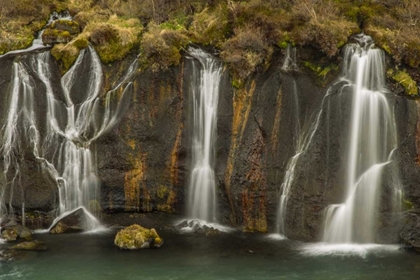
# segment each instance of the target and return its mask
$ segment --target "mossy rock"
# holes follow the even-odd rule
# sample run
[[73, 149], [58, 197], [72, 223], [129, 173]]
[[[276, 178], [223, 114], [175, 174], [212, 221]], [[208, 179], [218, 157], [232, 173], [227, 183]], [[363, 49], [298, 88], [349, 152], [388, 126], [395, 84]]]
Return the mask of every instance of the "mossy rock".
[[398, 71], [400, 70], [395, 71], [391, 69], [390, 68], [387, 72], [388, 76], [389, 76], [396, 82], [404, 88], [405, 93], [409, 96], [417, 96], [418, 94], [418, 87], [416, 81], [405, 71]]
[[53, 29], [65, 31], [67, 31], [72, 35], [74, 35], [79, 34], [80, 30], [80, 26], [79, 25], [76, 21], [68, 20], [56, 20], [51, 24], [50, 28]]
[[42, 35], [42, 40], [44, 44], [49, 44], [49, 45], [61, 43], [66, 43], [70, 42], [73, 38], [73, 37], [69, 32], [64, 30], [50, 29], [46, 29]]
[[28, 241], [20, 243], [11, 247], [11, 249], [17, 250], [36, 251], [45, 251], [47, 248], [44, 242], [36, 240], [32, 240], [34, 241]]
[[1, 232], [1, 236], [4, 240], [9, 241], [15, 241], [18, 237], [18, 233], [16, 229], [12, 228], [8, 229], [6, 229]]
[[118, 246], [119, 248], [132, 250], [136, 249], [149, 248], [156, 248], [160, 247], [163, 243], [163, 239], [159, 236], [154, 228], [148, 229], [136, 224], [127, 227], [118, 232], [115, 237], [114, 244]]

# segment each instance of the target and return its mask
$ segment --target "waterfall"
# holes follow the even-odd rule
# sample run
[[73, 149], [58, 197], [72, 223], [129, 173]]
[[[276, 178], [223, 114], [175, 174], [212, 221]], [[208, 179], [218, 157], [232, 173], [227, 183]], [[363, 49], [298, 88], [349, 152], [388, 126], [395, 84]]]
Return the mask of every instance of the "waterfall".
[[219, 92], [219, 87], [222, 70], [222, 66], [220, 62], [211, 55], [195, 48], [189, 48], [188, 52], [193, 59], [193, 70], [191, 82], [191, 94], [193, 106], [192, 119], [192, 171], [190, 177], [187, 209], [189, 218], [197, 219], [213, 223], [216, 219], [216, 184], [214, 171], [215, 155], [215, 149], [217, 133], [217, 111]]
[[393, 117], [393, 112], [387, 100], [388, 91], [386, 87], [385, 76], [385, 65], [383, 51], [374, 47], [372, 40], [369, 36], [360, 35], [358, 43], [350, 44], [345, 48], [343, 76], [341, 80], [345, 82], [342, 87], [351, 87], [347, 94], [352, 94], [350, 128], [346, 157], [345, 194], [344, 202], [340, 204], [334, 204], [327, 207], [325, 218], [325, 229], [323, 241], [330, 243], [371, 243], [375, 242], [376, 227], [381, 189], [381, 179], [384, 169], [392, 163], [393, 152], [397, 146], [395, 123]]
[[292, 71], [290, 70], [298, 71], [299, 69], [297, 65], [296, 58], [296, 48], [291, 46], [292, 45], [288, 44], [285, 53], [285, 58], [282, 65], [281, 69], [285, 71]]
[[[60, 217], [71, 211], [82, 207], [93, 212], [98, 204], [99, 181], [97, 176], [95, 150], [91, 147], [96, 139], [111, 129], [121, 117], [129, 104], [132, 87], [131, 79], [137, 69], [135, 61], [117, 86], [111, 91], [102, 93], [103, 73], [99, 58], [91, 46], [82, 51], [73, 66], [61, 79], [56, 77], [58, 72], [52, 63], [50, 52], [31, 53], [32, 49], [15, 53], [11, 83], [8, 92], [8, 104], [4, 108], [8, 109], [0, 135], [0, 154], [3, 159], [3, 177], [7, 180], [1, 190], [0, 203], [0, 214], [13, 213], [12, 199], [14, 191], [21, 187], [23, 216], [25, 209], [25, 193], [20, 181], [23, 176], [21, 165], [26, 157], [34, 158], [41, 170], [56, 180], [59, 193], [59, 211]], [[92, 229], [100, 224], [89, 212], [87, 216], [92, 220]], [[61, 82], [53, 84], [57, 80]]]

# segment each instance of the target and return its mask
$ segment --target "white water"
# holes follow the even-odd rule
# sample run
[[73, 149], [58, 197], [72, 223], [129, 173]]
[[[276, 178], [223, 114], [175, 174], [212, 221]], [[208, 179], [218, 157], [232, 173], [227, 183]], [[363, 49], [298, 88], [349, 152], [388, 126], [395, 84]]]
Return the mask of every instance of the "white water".
[[[0, 214], [13, 213], [12, 201], [13, 193], [17, 188], [21, 188], [22, 200], [22, 214], [25, 210], [25, 193], [20, 180], [23, 176], [20, 164], [28, 147], [43, 172], [56, 180], [59, 193], [59, 215], [83, 207], [94, 213], [97, 204], [99, 181], [97, 175], [95, 154], [91, 146], [96, 139], [111, 129], [120, 118], [129, 103], [129, 92], [132, 87], [130, 80], [136, 69], [136, 61], [132, 64], [127, 73], [116, 87], [111, 91], [101, 94], [103, 74], [99, 58], [92, 47], [82, 50], [73, 67], [61, 78], [61, 88], [52, 84], [54, 77], [50, 52], [27, 54], [23, 51], [28, 57], [23, 60], [18, 56], [13, 64], [13, 75], [8, 97], [9, 103], [4, 125], [1, 129], [0, 140], [0, 153], [4, 161], [2, 173], [7, 182], [1, 191], [0, 202]], [[93, 227], [100, 224], [92, 214], [86, 213]], [[81, 79], [84, 85], [79, 85]], [[119, 100], [116, 105], [115, 99]], [[29, 48], [28, 53], [33, 50]]]
[[281, 192], [278, 208], [276, 226], [276, 233], [280, 235], [285, 237], [287, 236], [286, 231], [287, 205], [292, 187], [294, 182], [296, 172], [296, 168], [300, 158], [308, 149], [317, 130], [321, 119], [322, 113], [322, 109], [318, 114], [314, 123], [307, 133], [303, 132], [298, 134], [299, 136], [296, 147], [296, 154], [291, 158], [290, 158], [286, 168], [286, 173], [282, 184], [280, 188]]
[[374, 243], [375, 239], [381, 183], [381, 178], [384, 168], [392, 162], [392, 154], [397, 145], [395, 125], [393, 114], [386, 97], [388, 92], [386, 88], [384, 56], [382, 51], [373, 47], [370, 37], [362, 35], [360, 44], [351, 44], [347, 46], [344, 59], [345, 63], [343, 81], [347, 82], [345, 86], [353, 89], [348, 93], [353, 95], [353, 100], [351, 106], [350, 135], [347, 153], [345, 196], [343, 203], [331, 205], [326, 209], [325, 229], [323, 241], [329, 243]]
[[285, 56], [282, 67], [282, 70], [287, 71], [298, 71], [299, 69], [297, 65], [296, 58], [296, 48], [291, 46], [289, 43], [286, 49]]
[[[42, 35], [45, 29], [44, 27], [42, 30], [38, 32], [37, 36], [32, 42], [31, 46], [26, 49], [20, 50], [16, 50], [8, 52], [3, 55], [0, 55], [0, 58], [4, 56], [6, 56], [14, 54], [24, 53], [32, 51], [40, 50], [51, 47], [49, 46], [51, 45], [44, 45], [42, 39]], [[54, 12], [51, 14], [46, 26], [48, 26], [53, 22], [57, 20], [72, 20], [72, 18], [68, 12], [69, 11], [65, 11], [60, 13]]]
[[188, 197], [187, 212], [189, 218], [202, 220], [208, 222], [212, 222], [216, 221], [216, 186], [214, 168], [215, 149], [217, 134], [217, 109], [219, 93], [219, 87], [222, 70], [222, 66], [220, 62], [211, 55], [199, 49], [189, 48], [188, 51], [193, 59], [193, 69], [191, 91], [193, 103], [193, 119], [192, 142], [192, 170], [190, 178]]

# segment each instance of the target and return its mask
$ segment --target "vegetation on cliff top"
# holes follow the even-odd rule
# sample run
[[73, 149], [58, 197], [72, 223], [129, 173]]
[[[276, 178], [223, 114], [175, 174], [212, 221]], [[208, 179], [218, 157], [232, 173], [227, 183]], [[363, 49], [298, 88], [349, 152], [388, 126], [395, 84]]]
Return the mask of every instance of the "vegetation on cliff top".
[[[190, 42], [213, 46], [219, 49], [222, 60], [226, 62], [230, 69], [236, 84], [240, 84], [253, 73], [267, 66], [275, 49], [279, 47], [283, 48], [289, 44], [301, 46], [309, 46], [318, 50], [328, 59], [336, 58], [340, 49], [352, 34], [363, 32], [372, 36], [379, 47], [385, 50], [394, 60], [397, 65], [414, 81], [420, 81], [419, 74], [414, 71], [420, 64], [420, 5], [417, 1], [403, 0], [261, 0], [188, 0], [184, 1], [156, 0], [40, 0], [22, 0], [5, 2], [0, 13], [0, 54], [11, 50], [28, 46], [36, 33], [44, 26], [50, 13], [54, 11], [68, 10], [80, 26], [82, 33], [69, 42], [55, 47], [54, 56], [61, 61], [64, 71], [69, 67], [83, 45], [76, 43], [88, 41], [94, 46], [103, 62], [107, 63], [124, 58], [130, 52], [140, 52], [140, 65], [144, 68], [149, 67], [153, 70], [160, 70], [179, 63], [183, 48]], [[316, 65], [318, 61], [311, 61], [308, 65]]]

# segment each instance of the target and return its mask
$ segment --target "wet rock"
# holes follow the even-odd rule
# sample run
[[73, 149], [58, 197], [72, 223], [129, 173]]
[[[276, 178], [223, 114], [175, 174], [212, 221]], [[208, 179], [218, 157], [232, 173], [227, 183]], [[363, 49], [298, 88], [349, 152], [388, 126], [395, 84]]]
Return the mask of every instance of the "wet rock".
[[154, 248], [159, 248], [163, 243], [163, 239], [159, 236], [154, 228], [148, 229], [136, 224], [127, 227], [118, 232], [113, 243], [122, 249], [127, 249], [134, 250], [132, 249]]
[[11, 247], [11, 249], [19, 250], [34, 251], [45, 251], [47, 248], [44, 242], [36, 240], [32, 240], [34, 241], [28, 241], [20, 243]]
[[17, 251], [13, 250], [6, 249], [8, 250], [1, 250], [0, 253], [0, 261], [10, 261], [16, 259], [17, 256], [19, 255]]
[[55, 234], [68, 233], [86, 231], [91, 229], [90, 220], [87, 214], [83, 208], [80, 208], [66, 216], [61, 219], [52, 226], [49, 232]]
[[20, 238], [28, 240], [32, 240], [32, 234], [31, 230], [24, 226], [17, 224], [12, 223], [8, 223], [4, 228], [2, 232], [2, 236], [5, 240], [10, 241], [14, 241]]
[[1, 234], [2, 238], [7, 241], [13, 241], [17, 240], [18, 236], [17, 230], [13, 228], [9, 228], [2, 231]]
[[400, 237], [404, 243], [410, 247], [414, 248], [416, 251], [420, 252], [420, 213], [416, 212], [409, 212], [404, 214], [401, 224], [399, 232]]
[[202, 234], [208, 236], [212, 235], [216, 235], [220, 233], [221, 232], [217, 229], [202, 223], [200, 221], [196, 220], [186, 220], [175, 226], [175, 228], [182, 232], [192, 232], [198, 234]]

